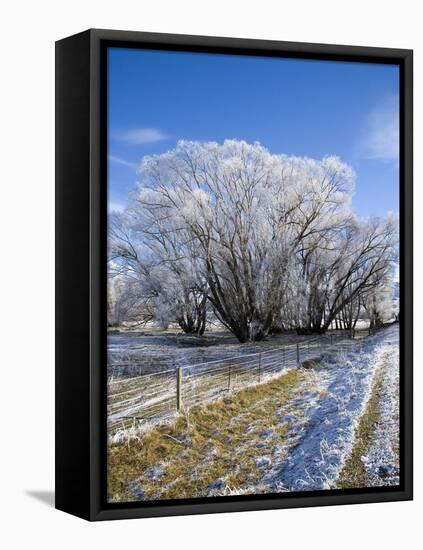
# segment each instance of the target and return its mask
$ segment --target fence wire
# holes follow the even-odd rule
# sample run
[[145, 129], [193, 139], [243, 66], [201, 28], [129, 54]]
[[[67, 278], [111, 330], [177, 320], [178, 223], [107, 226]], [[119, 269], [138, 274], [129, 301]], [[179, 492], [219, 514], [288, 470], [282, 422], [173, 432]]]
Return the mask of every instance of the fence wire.
[[217, 399], [232, 391], [265, 382], [307, 361], [320, 358], [324, 353], [348, 341], [345, 332], [324, 337], [318, 337], [264, 351], [193, 365], [178, 367], [161, 372], [153, 373], [126, 378], [113, 378], [108, 381], [107, 421], [109, 434], [134, 425], [151, 424], [169, 419], [179, 411]]

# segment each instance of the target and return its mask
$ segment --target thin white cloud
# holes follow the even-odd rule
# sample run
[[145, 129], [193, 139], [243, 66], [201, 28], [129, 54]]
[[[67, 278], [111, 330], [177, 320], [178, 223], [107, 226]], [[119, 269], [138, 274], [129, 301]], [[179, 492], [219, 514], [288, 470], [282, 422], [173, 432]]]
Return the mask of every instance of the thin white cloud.
[[137, 163], [128, 161], [120, 157], [115, 156], [111, 155], [108, 155], [108, 160], [114, 163], [118, 164], [132, 168], [137, 168]]
[[126, 142], [133, 145], [141, 145], [145, 144], [154, 143], [167, 139], [167, 135], [160, 130], [155, 128], [137, 128], [119, 132], [115, 132], [111, 135], [117, 140]]
[[108, 211], [111, 212], [121, 212], [125, 209], [125, 205], [119, 202], [113, 201], [108, 201]]
[[399, 107], [398, 96], [392, 96], [382, 101], [368, 114], [356, 146], [357, 154], [360, 158], [390, 161], [398, 162], [399, 157]]

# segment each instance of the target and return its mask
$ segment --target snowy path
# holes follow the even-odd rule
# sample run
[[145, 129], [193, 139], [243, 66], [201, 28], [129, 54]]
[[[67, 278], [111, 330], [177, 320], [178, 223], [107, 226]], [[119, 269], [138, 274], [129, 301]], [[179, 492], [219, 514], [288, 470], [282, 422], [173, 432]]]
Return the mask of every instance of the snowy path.
[[[315, 370], [316, 391], [308, 395], [302, 405], [304, 415], [301, 420], [294, 418], [288, 419], [293, 436], [287, 445], [286, 459], [282, 466], [275, 461], [262, 479], [262, 483], [276, 491], [293, 491], [329, 489], [337, 478], [345, 460], [354, 445], [354, 433], [359, 419], [366, 407], [371, 391], [373, 379], [381, 363], [390, 355], [389, 376], [383, 390], [383, 413], [375, 440], [367, 458], [369, 473], [380, 466], [389, 455], [389, 441], [394, 440], [397, 423], [393, 411], [397, 409], [397, 377], [399, 328], [396, 324], [361, 343], [357, 342], [345, 347], [342, 352], [330, 354]], [[389, 482], [396, 483], [395, 470], [387, 469], [386, 476], [392, 475]]]
[[372, 438], [372, 442], [366, 456], [362, 456], [361, 460], [366, 469], [370, 486], [399, 485], [399, 356], [397, 348], [391, 349], [387, 348], [380, 358], [381, 380], [381, 388], [379, 392], [379, 404], [380, 416]]

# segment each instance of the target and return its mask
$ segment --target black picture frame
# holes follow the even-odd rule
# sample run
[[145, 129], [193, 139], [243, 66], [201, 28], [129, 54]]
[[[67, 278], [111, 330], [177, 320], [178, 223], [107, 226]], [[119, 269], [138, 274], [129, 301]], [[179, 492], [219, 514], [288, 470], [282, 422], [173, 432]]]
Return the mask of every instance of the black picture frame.
[[[412, 301], [413, 293], [412, 266], [413, 68], [412, 50], [300, 43], [91, 29], [56, 42], [56, 508], [88, 520], [100, 520], [332, 505], [412, 500], [412, 441], [413, 425], [412, 362], [413, 338]], [[396, 64], [400, 67], [400, 269], [401, 291], [400, 326], [400, 401], [401, 405], [400, 426], [401, 440], [400, 451], [401, 485], [394, 488], [376, 488], [293, 493], [124, 504], [108, 504], [105, 497], [106, 421], [105, 363], [106, 359], [106, 235], [107, 213], [106, 59], [105, 53], [108, 46], [297, 58]]]

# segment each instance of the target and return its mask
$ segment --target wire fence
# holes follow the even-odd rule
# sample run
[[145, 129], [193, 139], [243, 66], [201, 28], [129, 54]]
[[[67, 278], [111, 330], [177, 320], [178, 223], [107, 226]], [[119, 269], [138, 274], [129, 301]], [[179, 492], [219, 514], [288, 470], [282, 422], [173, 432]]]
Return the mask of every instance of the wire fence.
[[230, 358], [174, 368], [160, 372], [147, 374], [134, 377], [111, 379], [108, 383], [108, 432], [112, 433], [135, 425], [152, 424], [171, 418], [179, 411], [217, 399], [232, 391], [268, 381], [272, 378], [313, 359], [318, 360], [326, 352], [354, 337], [350, 332], [342, 332], [314, 338], [258, 352], [245, 354]]

